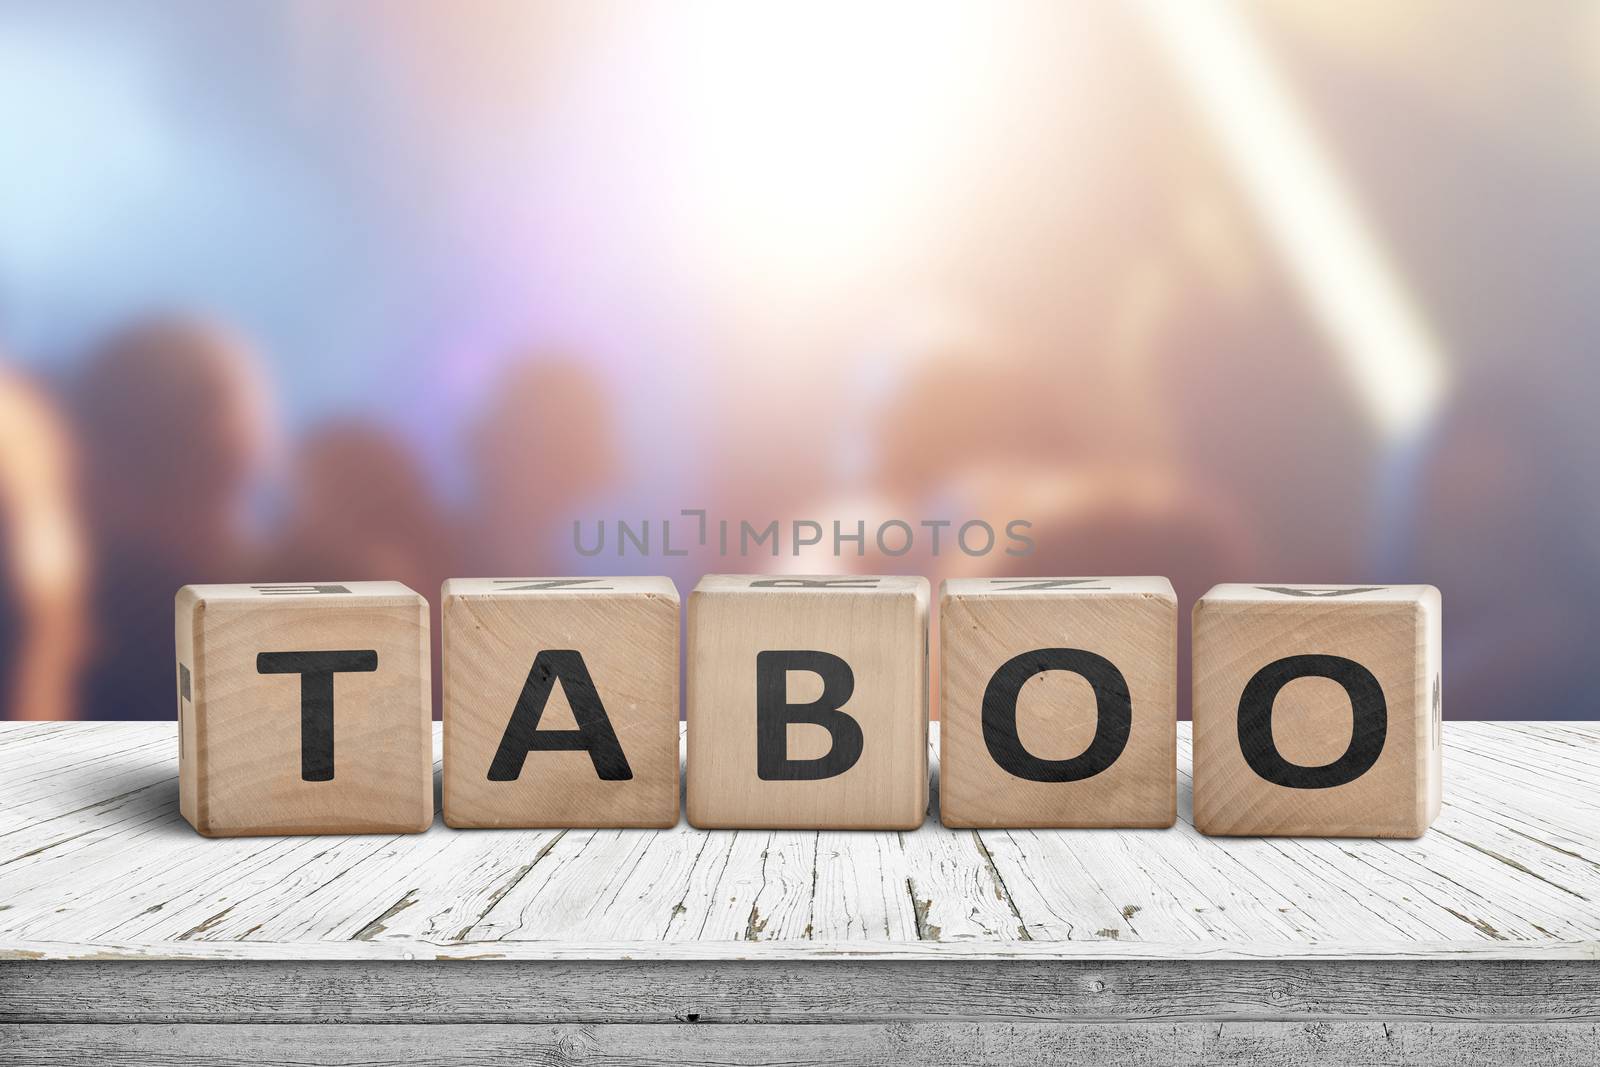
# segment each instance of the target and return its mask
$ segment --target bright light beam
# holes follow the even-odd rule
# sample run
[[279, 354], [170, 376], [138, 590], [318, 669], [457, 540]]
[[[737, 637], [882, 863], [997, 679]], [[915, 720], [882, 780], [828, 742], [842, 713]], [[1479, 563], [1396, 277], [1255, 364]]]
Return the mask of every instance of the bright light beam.
[[1017, 55], [1027, 43], [1013, 20], [960, 0], [879, 0], [866, 4], [811, 0], [752, 4], [731, 0], [641, 8], [610, 41], [608, 92], [630, 102], [622, 121], [640, 125], [612, 138], [660, 146], [645, 163], [628, 168], [650, 182], [654, 202], [671, 206], [697, 228], [681, 243], [701, 256], [721, 255], [751, 283], [771, 285], [786, 292], [839, 284], [840, 276], [906, 256], [941, 225], [997, 131], [1006, 130]]
[[1382, 438], [1391, 442], [1405, 439], [1425, 426], [1444, 396], [1449, 369], [1439, 347], [1304, 116], [1297, 112], [1288, 88], [1233, 3], [1222, 0], [1144, 0], [1140, 6], [1195, 97], [1311, 309], [1345, 363]]

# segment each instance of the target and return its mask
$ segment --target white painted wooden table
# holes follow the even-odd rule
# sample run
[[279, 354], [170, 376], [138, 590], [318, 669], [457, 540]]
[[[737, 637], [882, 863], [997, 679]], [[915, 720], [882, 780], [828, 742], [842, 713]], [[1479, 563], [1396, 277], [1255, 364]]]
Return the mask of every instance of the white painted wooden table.
[[1600, 724], [1447, 723], [1445, 813], [1422, 841], [1205, 839], [1189, 824], [1187, 724], [1180, 731], [1180, 825], [1169, 831], [949, 832], [932, 818], [916, 833], [628, 831], [453, 831], [438, 823], [426, 835], [202, 840], [178, 818], [173, 724], [0, 724], [0, 1063], [429, 1063], [714, 1061], [732, 1063], [1211, 1062], [1600, 1063]]

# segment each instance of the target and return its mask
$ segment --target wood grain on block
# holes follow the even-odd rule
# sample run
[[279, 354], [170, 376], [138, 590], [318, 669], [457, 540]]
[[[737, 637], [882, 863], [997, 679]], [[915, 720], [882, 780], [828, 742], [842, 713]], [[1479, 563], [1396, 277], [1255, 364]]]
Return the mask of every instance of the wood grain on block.
[[208, 836], [421, 832], [432, 822], [429, 612], [426, 599], [398, 582], [329, 583], [185, 586], [177, 595], [175, 616], [180, 754], [180, 811], [196, 830]]
[[928, 802], [927, 713], [928, 582], [923, 577], [781, 577], [709, 575], [700, 582], [689, 600], [687, 791], [689, 822], [705, 828], [913, 829], [922, 823]]
[[1176, 597], [1169, 581], [1161, 576], [1057, 579], [949, 579], [942, 585], [940, 607], [941, 689], [940, 819], [950, 827], [1168, 827], [1176, 820]]
[[1434, 821], [1441, 805], [1441, 601], [1433, 586], [1229, 585], [1213, 587], [1194, 607], [1194, 824], [1207, 834], [1416, 838]]
[[671, 827], [678, 820], [679, 600], [675, 585], [666, 577], [549, 579], [452, 579], [443, 586], [444, 700], [443, 803], [445, 822], [452, 827]]

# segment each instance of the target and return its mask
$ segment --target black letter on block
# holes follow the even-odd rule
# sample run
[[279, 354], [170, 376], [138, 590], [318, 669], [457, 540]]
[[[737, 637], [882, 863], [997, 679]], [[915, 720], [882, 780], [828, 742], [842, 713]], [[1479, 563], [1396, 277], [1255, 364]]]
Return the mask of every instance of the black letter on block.
[[[1003, 664], [991, 678], [985, 690], [982, 706], [983, 735], [989, 752], [999, 766], [1012, 775], [1029, 781], [1059, 783], [1077, 781], [1092, 777], [1112, 765], [1126, 747], [1131, 729], [1131, 698], [1125, 677], [1109, 660], [1082, 649], [1050, 648], [1022, 653]], [[1041, 759], [1026, 751], [1019, 737], [1016, 718], [1018, 697], [1024, 684], [1036, 675], [1056, 670], [1076, 673], [1089, 682], [1095, 694], [1097, 711], [1096, 733], [1087, 749], [1078, 756], [1061, 760]]]
[[[546, 650], [537, 654], [488, 773], [488, 781], [517, 781], [529, 751], [588, 751], [598, 777], [605, 781], [631, 781], [632, 773], [580, 652], [573, 650]], [[558, 678], [578, 724], [575, 730], [538, 730], [538, 724]]]
[[[1291, 788], [1316, 789], [1340, 786], [1358, 779], [1375, 764], [1384, 747], [1387, 730], [1386, 701], [1379, 682], [1367, 668], [1349, 659], [1330, 655], [1307, 654], [1282, 658], [1262, 668], [1248, 682], [1241, 697], [1238, 712], [1238, 734], [1241, 750], [1250, 767], [1266, 781]], [[1294, 679], [1319, 676], [1338, 682], [1346, 691], [1351, 701], [1353, 719], [1351, 740], [1346, 752], [1330, 764], [1308, 767], [1285, 761], [1273, 740], [1272, 719], [1274, 701], [1282, 688]]]
[[[865, 743], [860, 725], [853, 717], [839, 710], [850, 699], [854, 688], [853, 672], [847, 662], [833, 654], [812, 650], [770, 650], [757, 653], [757, 702], [758, 778], [770, 781], [806, 781], [830, 778], [848, 771], [860, 758]], [[796, 761], [787, 757], [787, 728], [790, 723], [808, 723], [825, 727], [832, 737], [832, 746], [826, 756]], [[814, 703], [794, 705], [787, 700], [787, 672], [803, 670], [815, 673], [823, 679], [823, 693]]]
[[342, 650], [338, 651], [292, 651], [259, 653], [257, 660], [258, 674], [297, 674], [301, 676], [301, 733], [302, 781], [331, 781], [334, 777], [334, 675], [340, 673], [375, 672], [378, 666], [377, 650]]

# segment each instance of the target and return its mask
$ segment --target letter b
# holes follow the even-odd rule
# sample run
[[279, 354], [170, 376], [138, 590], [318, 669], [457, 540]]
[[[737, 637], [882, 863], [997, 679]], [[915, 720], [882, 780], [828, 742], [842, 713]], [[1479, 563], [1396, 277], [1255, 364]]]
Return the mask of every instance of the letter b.
[[[757, 772], [760, 779], [770, 781], [812, 781], [834, 777], [847, 771], [857, 763], [865, 746], [862, 731], [856, 719], [840, 710], [854, 692], [855, 680], [850, 665], [836, 655], [814, 650], [770, 650], [757, 653]], [[790, 723], [810, 723], [828, 730], [831, 740], [830, 750], [821, 757], [797, 760], [788, 757], [787, 728]], [[819, 699], [807, 704], [789, 703], [787, 695], [788, 671], [809, 671], [821, 677], [824, 689]]]

